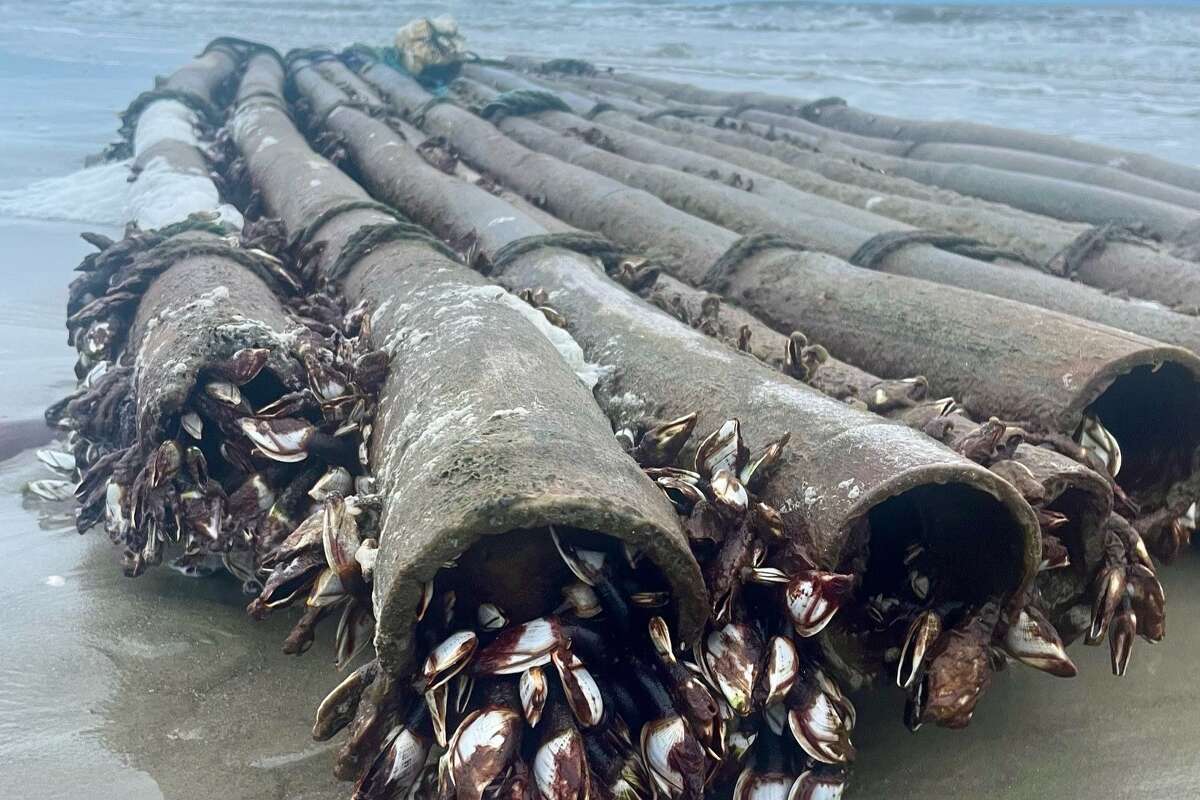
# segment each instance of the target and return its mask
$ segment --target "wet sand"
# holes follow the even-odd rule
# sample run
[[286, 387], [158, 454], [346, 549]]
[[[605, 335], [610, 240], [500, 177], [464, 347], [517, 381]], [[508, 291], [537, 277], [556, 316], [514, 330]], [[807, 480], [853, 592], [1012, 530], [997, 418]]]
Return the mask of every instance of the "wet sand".
[[[121, 576], [113, 550], [102, 533], [75, 534], [68, 504], [49, 504], [19, 497], [24, 481], [47, 474], [29, 452], [0, 464], [0, 545], [22, 557], [0, 561], [0, 579], [9, 589], [5, 652], [21, 655], [0, 666], [0, 797], [27, 797], [29, 786], [40, 786], [38, 797], [59, 797], [275, 800], [279, 798], [346, 798], [350, 788], [331, 777], [332, 744], [313, 743], [308, 734], [314, 704], [336, 683], [328, 632], [303, 659], [279, 653], [292, 614], [253, 624], [242, 611], [245, 600], [232, 579], [191, 580], [161, 568], [133, 581]], [[1194, 755], [1200, 736], [1200, 692], [1192, 668], [1200, 652], [1200, 629], [1193, 622], [1200, 611], [1200, 559], [1191, 556], [1164, 572], [1170, 612], [1168, 640], [1155, 648], [1139, 642], [1125, 680], [1108, 674], [1107, 648], [1072, 648], [1082, 676], [1065, 682], [1016, 665], [997, 677], [969, 729], [958, 733], [926, 728], [912, 735], [899, 723], [903, 700], [897, 690], [855, 698], [860, 712], [855, 738], [860, 754], [848, 798], [1071, 798], [1196, 797], [1200, 786]]]

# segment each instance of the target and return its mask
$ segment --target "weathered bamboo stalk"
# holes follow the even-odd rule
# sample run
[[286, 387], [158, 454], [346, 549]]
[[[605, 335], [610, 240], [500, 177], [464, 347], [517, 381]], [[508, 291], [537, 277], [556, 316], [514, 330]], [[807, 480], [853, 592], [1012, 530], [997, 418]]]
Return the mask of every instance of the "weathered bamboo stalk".
[[[123, 115], [123, 131], [131, 153], [136, 139], [137, 154], [127, 201], [131, 223], [147, 230], [183, 221], [192, 213], [219, 213], [233, 228], [241, 228], [242, 220], [235, 210], [220, 205], [217, 189], [209, 176], [210, 166], [200, 147], [196, 126], [201, 122], [191, 107], [174, 98], [187, 96], [192, 107], [205, 108], [210, 121], [218, 112], [221, 90], [233, 77], [238, 59], [225, 48], [214, 48], [171, 75], [159, 89], [141, 94]], [[115, 272], [137, 249], [128, 245], [108, 255], [120, 258], [90, 259], [70, 287], [67, 309], [71, 344], [78, 346], [82, 323], [72, 319], [83, 307], [108, 292]], [[76, 373], [90, 368], [88, 350], [93, 351], [93, 360], [108, 360], [120, 346], [120, 339], [129, 324], [125, 319], [115, 337], [111, 325], [100, 329], [106, 343], [102, 348], [97, 340], [86, 350], [80, 348], [83, 356]], [[145, 127], [138, 124], [143, 114], [149, 114]], [[172, 187], [171, 195], [164, 198], [163, 186]], [[165, 200], [167, 209], [155, 207]], [[192, 191], [177, 191], [181, 185]]]
[[[1009, 209], [1004, 212], [984, 203], [960, 197], [956, 206], [839, 182], [767, 154], [777, 144], [784, 148], [791, 146], [678, 118], [659, 117], [654, 125], [639, 121], [636, 116], [653, 115], [657, 108], [627, 101], [626, 108], [605, 110], [599, 103], [612, 105], [613, 95], [597, 93], [589, 87], [593, 81], [581, 77], [577, 82], [548, 84], [575, 112], [596, 122], [667, 145], [696, 151], [781, 180], [797, 189], [923, 229], [957, 234], [1015, 254], [1037, 268], [1109, 291], [1158, 302], [1164, 306], [1194, 314], [1200, 309], [1200, 273], [1192, 262], [1179, 258], [1120, 226], [1094, 228]], [[466, 74], [477, 74], [492, 86], [492, 76], [503, 71], [469, 67]], [[586, 96], [569, 89], [588, 87]]]
[[[312, 153], [280, 104], [284, 68], [276, 59], [260, 55], [249, 62], [231, 128], [252, 182], [269, 209], [293, 232], [305, 230], [320, 278], [338, 284], [353, 302], [367, 301], [376, 335], [388, 344], [392, 361], [380, 423], [372, 438], [373, 468], [385, 501], [374, 591], [378, 625], [375, 643], [386, 669], [400, 676], [412, 667], [412, 628], [423, 582], [432, 581], [441, 567], [484, 537], [526, 530], [532, 559], [538, 556], [533, 533], [554, 525], [606, 534], [645, 551], [673, 585], [680, 635], [691, 641], [705, 615], [705, 598], [697, 569], [668, 504], [621, 451], [585, 388], [519, 304], [418, 237], [406, 236], [363, 248], [364, 233], [396, 227], [394, 215], [365, 206], [367, 194], [328, 162]], [[517, 595], [523, 610], [545, 604], [545, 584], [531, 579]]]
[[956, 143], [1042, 154], [1051, 157], [1112, 168], [1146, 179], [1178, 187], [1193, 192], [1200, 192], [1200, 171], [1145, 154], [1075, 140], [1065, 137], [962, 121], [920, 121], [887, 116], [855, 109], [836, 97], [814, 102], [762, 93], [715, 92], [688, 85], [642, 75], [622, 73], [613, 77], [686, 102], [728, 106], [751, 104], [783, 114], [795, 114], [833, 129], [859, 135], [892, 139], [915, 143]]
[[1200, 195], [1192, 191], [1127, 173], [1107, 165], [1088, 164], [1061, 158], [998, 147], [969, 144], [937, 142], [911, 142], [904, 157], [927, 162], [973, 164], [1004, 171], [1039, 175], [1071, 182], [1096, 186], [1118, 192], [1149, 198], [1191, 209], [1200, 209]]
[[[755, 152], [690, 133], [665, 130], [614, 112], [601, 112], [595, 120], [675, 146], [692, 149], [782, 180], [793, 186], [918, 228], [956, 234], [1017, 255], [1035, 268], [1112, 292], [1157, 302], [1165, 307], [1195, 315], [1200, 307], [1200, 273], [1193, 262], [1173, 255], [1154, 243], [1120, 226], [1086, 227], [1032, 214], [1017, 216], [982, 207], [955, 207], [879, 192], [833, 181]], [[681, 126], [696, 124], [683, 120]]]
[[[1021, 186], [1020, 175], [1038, 176], [1063, 182], [1063, 194], [1075, 193], [1082, 198], [1104, 198], [1111, 193], [1129, 208], [1156, 209], [1158, 203], [1193, 211], [1200, 209], [1200, 196], [1189, 190], [1123, 172], [1108, 166], [1085, 164], [1051, 156], [977, 145], [934, 142], [923, 143], [874, 137], [822, 126], [797, 116], [777, 113], [750, 104], [731, 107], [731, 113], [752, 122], [793, 131], [817, 143], [837, 143], [852, 151], [874, 154], [889, 164], [888, 156], [903, 160], [900, 170], [909, 162], [914, 179], [942, 185], [938, 180], [921, 177], [917, 164], [956, 164], [962, 167], [979, 167], [999, 176], [1009, 176], [1015, 188]], [[699, 111], [713, 111], [713, 106], [695, 106]]]
[[[716, 286], [779, 330], [805, 330], [843, 359], [884, 377], [925, 374], [936, 391], [960, 398], [970, 414], [1014, 419], [1029, 428], [1073, 436], [1086, 413], [1099, 416], [1120, 441], [1130, 441], [1122, 481], [1148, 509], [1181, 503], [1192, 490], [1179, 487], [1194, 476], [1194, 457], [1200, 434], [1188, 421], [1197, 400], [1199, 360], [1187, 351], [1090, 323], [998, 298], [854, 268], [832, 258], [756, 240], [738, 245], [738, 236], [657, 202], [646, 194], [553, 159], [536, 156], [455, 107], [443, 104], [425, 109], [424, 130], [451, 140], [467, 160], [518, 190], [544, 200], [548, 209], [579, 227], [599, 231], [631, 251], [653, 252], [667, 269], [694, 285], [713, 281], [712, 269], [718, 264]], [[426, 96], [414, 82], [385, 67], [371, 64], [362, 74], [399, 107], [415, 112]]]
[[121, 114], [120, 140], [109, 146], [104, 153], [105, 158], [122, 158], [135, 155], [134, 144], [137, 130], [143, 114], [161, 101], [170, 101], [190, 112], [196, 122], [210, 130], [220, 125], [223, 115], [223, 101], [235, 68], [248, 48], [256, 46], [242, 40], [221, 36], [209, 43], [200, 55], [157, 83], [155, 87], [138, 95]]
[[861, 139], [847, 141], [848, 135], [827, 129], [814, 131], [811, 125], [797, 118], [753, 109], [742, 111], [735, 108], [724, 114], [729, 118], [742, 119], [798, 134], [826, 154], [850, 161], [867, 164], [886, 173], [1056, 218], [1100, 225], [1113, 222], [1144, 225], [1154, 235], [1168, 241], [1193, 242], [1200, 233], [1200, 213], [1196, 209], [1103, 187], [1048, 176], [1008, 171], [984, 165], [941, 163], [905, 157], [886, 146], [871, 147]]
[[[979, 164], [946, 164], [909, 157], [910, 143], [880, 139], [816, 125], [800, 117], [763, 110], [750, 102], [731, 105], [692, 105], [693, 113], [745, 120], [788, 132], [812, 147], [847, 161], [870, 164], [873, 168], [921, 182], [1061, 219], [1081, 221], [1099, 225], [1115, 222], [1143, 224], [1158, 237], [1191, 246], [1200, 234], [1200, 220], [1193, 202], [1195, 195], [1188, 189], [1175, 200], [1190, 203], [1186, 206], [1160, 199], [1137, 195], [1107, 187], [1038, 174], [1013, 172]], [[697, 97], [694, 91], [666, 95], [676, 101]], [[1170, 187], [1160, 187], [1159, 195], [1174, 196]], [[676, 109], [687, 110], [687, 106], [680, 104]]]
[[[1200, 320], [1112, 297], [1080, 284], [1066, 284], [1052, 275], [1006, 263], [988, 263], [930, 246], [921, 234], [877, 215], [856, 210], [797, 190], [783, 182], [700, 153], [670, 146], [559, 111], [544, 111], [528, 116], [504, 116], [495, 124], [521, 144], [650, 192], [673, 206], [743, 234], [765, 233], [786, 236], [798, 244], [889, 273], [924, 279], [1036, 305], [1127, 330], [1200, 351]], [[980, 249], [971, 242], [958, 242], [968, 254]], [[885, 245], [871, 255], [875, 242], [896, 241], [896, 246]], [[487, 90], [479, 86], [477, 93], [487, 95]]]
[[[233, 77], [241, 53], [230, 45], [216, 45], [164, 83], [172, 94], [144, 98], [138, 114], [126, 116], [142, 168], [130, 189], [133, 228], [120, 243], [93, 238], [102, 251], [87, 258], [70, 294], [68, 328], [81, 356], [78, 372], [88, 371], [83, 389], [67, 403], [50, 410], [76, 431], [75, 462], [81, 469], [79, 525], [81, 532], [102, 519], [113, 540], [125, 547], [125, 570], [133, 576], [162, 560], [169, 540], [183, 543], [185, 553], [171, 564], [188, 575], [206, 571], [218, 557], [250, 587], [259, 553], [255, 534], [276, 495], [303, 478], [306, 465], [259, 470], [235, 422], [240, 410], [274, 401], [284, 393], [305, 388], [299, 351], [318, 342], [282, 304], [292, 280], [270, 256], [236, 246], [240, 214], [221, 204], [195, 127], [197, 116], [175, 98], [185, 85], [191, 102], [219, 116], [224, 88]], [[173, 222], [152, 232], [136, 228], [151, 218]], [[168, 215], [151, 205], [164, 197], [172, 198]]]
[[[1094, 578], [1102, 563], [1103, 528], [1114, 504], [1109, 481], [1079, 462], [1048, 449], [1022, 443], [996, 469], [1016, 484], [1026, 468], [1038, 487], [1025, 497], [1034, 507], [1062, 514], [1065, 519], [1054, 517], [1055, 537], [1064, 543], [1070, 555], [1071, 569], [1039, 572], [1037, 588], [1047, 615], [1067, 642], [1081, 635], [1089, 617]], [[829, 356], [808, 379], [809, 384], [844, 402], [860, 403], [872, 411], [908, 424], [956, 449], [969, 446], [970, 437], [979, 430], [978, 425], [959, 410], [930, 416], [924, 406], [926, 385], [923, 378], [887, 381]], [[634, 279], [639, 294], [678, 318], [754, 355], [759, 360], [781, 369], [787, 369], [789, 338], [770, 328], [740, 307], [661, 273], [650, 279]], [[949, 408], [945, 400], [935, 401], [942, 410]]]
[[[1070, 555], [1070, 569], [1039, 572], [1037, 588], [1047, 615], [1068, 642], [1084, 632], [1079, 626], [1089, 615], [1076, 613], [1081, 604], [1090, 610], [1093, 582], [1101, 565], [1104, 524], [1113, 510], [1112, 490], [1107, 479], [1077, 461], [1045, 448], [1022, 443], [998, 462], [997, 471], [1017, 485], [1026, 473], [1036, 487], [1024, 496], [1037, 509], [1061, 513], [1065, 519], [1054, 517], [1054, 537], [1065, 545]], [[863, 403], [871, 411], [908, 424], [955, 449], [969, 451], [981, 428], [961, 411], [951, 411], [946, 399], [934, 401], [940, 412], [931, 417], [926, 402], [924, 379], [886, 381], [831, 357], [821, 364], [809, 379], [809, 384], [842, 401]], [[650, 280], [635, 281], [640, 295], [678, 317], [777, 368], [786, 368], [789, 337], [777, 332], [734, 303], [720, 301], [716, 296], [689, 286], [663, 273]]]

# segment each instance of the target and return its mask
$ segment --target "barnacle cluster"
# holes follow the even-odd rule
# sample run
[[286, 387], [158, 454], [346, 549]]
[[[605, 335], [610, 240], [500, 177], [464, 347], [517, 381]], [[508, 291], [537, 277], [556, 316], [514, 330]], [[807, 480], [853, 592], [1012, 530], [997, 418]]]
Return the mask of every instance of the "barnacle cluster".
[[[125, 347], [124, 335], [139, 297], [151, 281], [174, 263], [155, 248], [167, 238], [161, 230], [150, 235], [133, 230], [119, 244], [93, 239], [103, 250], [84, 259], [82, 277], [72, 286], [70, 332], [80, 354], [78, 370], [84, 377], [77, 392], [50, 410], [47, 416], [66, 429], [71, 462], [79, 471], [77, 525], [82, 532], [100, 521], [124, 553], [124, 570], [132, 577], [163, 561], [169, 545], [183, 550], [172, 554], [170, 566], [188, 575], [208, 574], [222, 565], [243, 580], [246, 591], [258, 592], [267, 569], [278, 559], [282, 542], [312, 503], [363, 488], [365, 451], [376, 394], [386, 372], [386, 357], [369, 346], [369, 320], [363, 308], [346, 310], [329, 294], [291, 298], [290, 329], [275, 331], [252, 319], [231, 319], [213, 329], [192, 331], [194, 346], [206, 353], [183, 397], [165, 409], [152, 432], [139, 432], [139, 399], [134, 388], [140, 374], [150, 370], [144, 348]], [[251, 247], [255, 263], [267, 265], [283, 300], [289, 297], [281, 287], [297, 285], [276, 257]], [[219, 307], [229, 290], [218, 287], [197, 301]], [[224, 232], [217, 246], [234, 250], [241, 246], [238, 237]], [[156, 323], [178, 312], [170, 308], [146, 326], [150, 336]], [[210, 223], [197, 220], [192, 229], [207, 229]], [[268, 582], [277, 591], [280, 578]]]
[[[783, 537], [779, 514], [755, 497], [787, 443], [785, 436], [751, 459], [737, 420], [728, 421], [698, 444], [692, 468], [673, 467], [697, 421], [694, 414], [635, 433], [624, 429], [617, 436], [676, 507], [703, 568], [714, 603], [713, 619], [699, 642], [679, 643], [667, 621], [671, 598], [656, 570], [631, 548], [575, 530], [545, 530], [565, 568], [561, 604], [533, 619], [515, 620], [494, 600], [481, 601], [473, 580], [456, 580], [457, 564], [448, 564], [422, 591], [416, 631], [425, 652], [420, 670], [408, 681], [387, 674], [374, 659], [359, 667], [330, 693], [318, 710], [313, 734], [322, 740], [347, 727], [349, 734], [337, 757], [338, 774], [357, 779], [355, 797], [431, 796], [523, 797], [535, 789], [545, 798], [666, 796], [698, 798], [720, 786], [749, 798], [783, 782], [796, 798], [838, 796], [846, 778], [842, 768], [853, 758], [854, 707], [821, 665], [820, 653], [805, 642], [826, 627], [852, 589], [853, 577], [822, 571]], [[335, 495], [281, 544], [277, 560], [306, 565], [309, 611], [354, 595], [343, 587], [370, 585], [369, 563], [347, 507], [358, 503]], [[280, 566], [255, 604], [270, 603], [289, 570]], [[353, 553], [347, 582], [334, 567]]]

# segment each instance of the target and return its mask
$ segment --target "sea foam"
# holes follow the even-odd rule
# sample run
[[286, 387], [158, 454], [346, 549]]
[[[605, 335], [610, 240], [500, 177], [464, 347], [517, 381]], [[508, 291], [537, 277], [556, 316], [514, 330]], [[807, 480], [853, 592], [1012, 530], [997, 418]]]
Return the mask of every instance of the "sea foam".
[[72, 221], [102, 225], [119, 226], [124, 225], [130, 161], [120, 161], [89, 167], [67, 175], [40, 180], [20, 189], [0, 191], [0, 216]]

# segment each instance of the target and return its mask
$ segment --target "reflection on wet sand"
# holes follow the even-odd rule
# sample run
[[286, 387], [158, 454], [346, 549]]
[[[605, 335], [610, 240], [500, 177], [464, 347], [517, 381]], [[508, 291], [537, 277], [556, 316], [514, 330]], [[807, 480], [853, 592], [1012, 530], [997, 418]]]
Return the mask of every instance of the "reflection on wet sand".
[[7, 422], [0, 420], [0, 462], [12, 458], [23, 452], [48, 443], [54, 437], [54, 431], [48, 428], [42, 420], [38, 419]]

